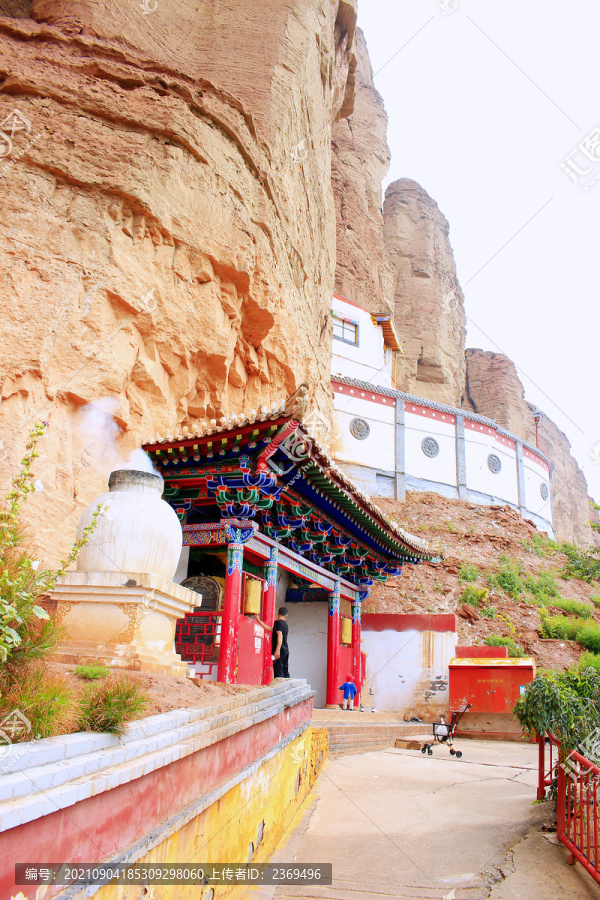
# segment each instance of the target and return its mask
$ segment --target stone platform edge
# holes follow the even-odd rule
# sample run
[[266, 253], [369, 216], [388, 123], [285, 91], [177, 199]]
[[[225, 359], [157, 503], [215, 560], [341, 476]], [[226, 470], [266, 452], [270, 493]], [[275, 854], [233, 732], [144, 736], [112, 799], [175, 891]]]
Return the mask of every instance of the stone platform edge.
[[214, 706], [196, 709], [182, 709], [149, 717], [130, 724], [122, 738], [106, 734], [80, 733], [13, 745], [0, 763], [0, 833], [34, 820], [131, 781], [277, 715], [286, 709], [312, 698], [314, 693], [304, 679], [291, 679], [264, 687]]

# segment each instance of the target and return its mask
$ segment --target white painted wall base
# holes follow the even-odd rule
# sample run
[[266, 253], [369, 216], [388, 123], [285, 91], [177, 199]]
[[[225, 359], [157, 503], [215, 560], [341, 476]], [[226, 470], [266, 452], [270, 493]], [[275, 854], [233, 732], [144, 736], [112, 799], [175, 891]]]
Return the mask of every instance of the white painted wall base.
[[382, 632], [362, 630], [362, 649], [367, 655], [367, 669], [363, 697], [379, 712], [403, 713], [407, 717], [418, 715], [426, 722], [448, 712], [448, 677], [449, 663], [455, 652], [456, 632], [406, 631], [386, 630]]

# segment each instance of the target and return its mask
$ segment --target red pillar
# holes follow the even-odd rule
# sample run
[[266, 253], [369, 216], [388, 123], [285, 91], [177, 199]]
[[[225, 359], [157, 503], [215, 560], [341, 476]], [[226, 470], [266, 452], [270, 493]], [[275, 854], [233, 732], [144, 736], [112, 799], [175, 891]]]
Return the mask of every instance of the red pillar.
[[340, 619], [340, 585], [337, 581], [329, 597], [329, 606], [327, 652], [327, 683], [326, 706], [330, 708], [338, 706], [340, 701], [339, 682], [339, 666], [340, 632], [341, 628]]
[[[270, 558], [265, 564], [265, 587], [263, 597], [262, 619], [266, 625], [273, 627], [275, 619], [278, 563], [278, 547], [271, 547]], [[272, 649], [271, 635], [268, 631], [265, 635], [263, 650], [264, 655], [262, 684], [270, 684], [273, 678]]]
[[[352, 617], [352, 673], [358, 692], [360, 692], [362, 678], [361, 667], [361, 601], [358, 598], [351, 603]], [[357, 693], [353, 704], [358, 707], [360, 700], [360, 694]]]
[[243, 577], [243, 544], [231, 542], [227, 547], [227, 564], [225, 582], [224, 602], [221, 623], [220, 647], [217, 680], [229, 684], [235, 683], [237, 658], [240, 608]]

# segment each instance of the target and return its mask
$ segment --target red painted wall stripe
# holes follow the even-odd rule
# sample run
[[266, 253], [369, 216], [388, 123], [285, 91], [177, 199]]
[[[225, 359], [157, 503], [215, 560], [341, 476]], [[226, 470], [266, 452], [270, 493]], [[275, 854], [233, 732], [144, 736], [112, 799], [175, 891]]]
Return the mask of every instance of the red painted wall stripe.
[[[158, 826], [167, 819], [203, 796], [244, 767], [267, 753], [280, 741], [301, 725], [311, 721], [313, 702], [310, 698], [277, 715], [139, 778], [3, 833], [1, 838], [3, 858], [12, 864], [0, 871], [0, 898], [18, 894], [21, 889], [14, 885], [14, 863], [55, 861], [84, 862], [98, 862], [108, 859]], [[200, 848], [195, 862], [205, 861], [209, 854]], [[47, 900], [64, 888], [58, 886], [45, 894]]]
[[441, 633], [446, 632], [457, 632], [457, 617], [453, 614], [362, 614], [362, 630], [379, 632], [387, 630], [402, 632], [411, 630], [421, 632], [428, 631]]
[[391, 408], [395, 408], [395, 398], [383, 395], [375, 391], [365, 390], [336, 382], [332, 378], [332, 384], [334, 392], [358, 399], [381, 404]]

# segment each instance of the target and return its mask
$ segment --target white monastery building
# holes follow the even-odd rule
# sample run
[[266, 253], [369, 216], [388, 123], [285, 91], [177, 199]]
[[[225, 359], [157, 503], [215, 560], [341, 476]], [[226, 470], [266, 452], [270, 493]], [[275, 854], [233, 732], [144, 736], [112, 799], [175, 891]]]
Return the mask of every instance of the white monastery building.
[[494, 420], [396, 390], [394, 380], [395, 355], [401, 351], [390, 314], [373, 315], [338, 295], [333, 295], [333, 327], [332, 386], [334, 393], [335, 432], [332, 453], [366, 494], [403, 499], [406, 491], [431, 491], [481, 504], [508, 504], [546, 533], [554, 538], [550, 464], [537, 448], [497, 425]]

